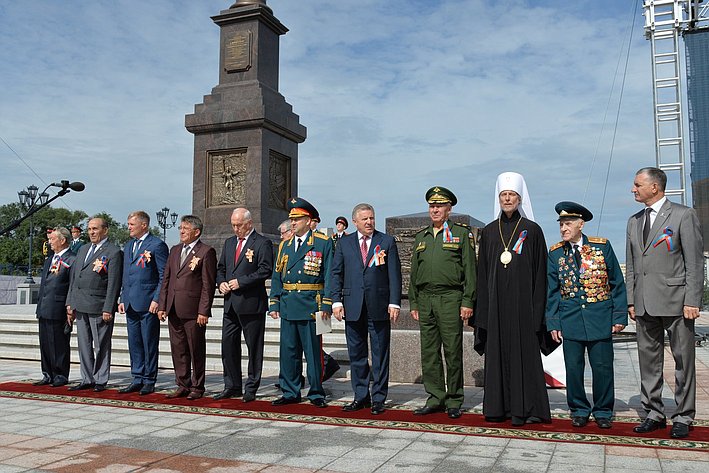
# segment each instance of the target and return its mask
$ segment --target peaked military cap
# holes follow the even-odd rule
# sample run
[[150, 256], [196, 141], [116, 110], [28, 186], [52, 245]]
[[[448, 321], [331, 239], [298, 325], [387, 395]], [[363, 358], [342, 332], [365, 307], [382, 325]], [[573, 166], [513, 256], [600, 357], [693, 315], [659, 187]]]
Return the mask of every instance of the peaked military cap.
[[453, 206], [457, 204], [457, 199], [453, 192], [443, 187], [439, 186], [434, 186], [427, 191], [426, 196], [426, 201], [430, 204], [442, 204], [449, 203]]
[[336, 219], [335, 224], [341, 223], [344, 225], [345, 229], [348, 228], [348, 224], [347, 219], [343, 216], [338, 216]]
[[589, 221], [593, 219], [593, 214], [589, 210], [583, 206], [577, 203], [569, 201], [563, 201], [556, 204], [555, 210], [559, 215], [559, 221], [563, 218], [580, 218], [585, 221]]
[[319, 214], [315, 207], [306, 200], [302, 198], [298, 197], [292, 197], [288, 202], [289, 218], [309, 217], [313, 219], [319, 219]]

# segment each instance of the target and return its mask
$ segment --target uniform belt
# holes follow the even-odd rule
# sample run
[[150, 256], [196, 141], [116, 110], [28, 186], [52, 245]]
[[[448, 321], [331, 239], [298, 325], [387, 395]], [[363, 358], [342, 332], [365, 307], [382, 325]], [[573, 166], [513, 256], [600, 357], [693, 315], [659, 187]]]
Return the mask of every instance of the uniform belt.
[[289, 291], [316, 291], [324, 289], [324, 284], [320, 283], [319, 284], [305, 283], [283, 283], [283, 289]]

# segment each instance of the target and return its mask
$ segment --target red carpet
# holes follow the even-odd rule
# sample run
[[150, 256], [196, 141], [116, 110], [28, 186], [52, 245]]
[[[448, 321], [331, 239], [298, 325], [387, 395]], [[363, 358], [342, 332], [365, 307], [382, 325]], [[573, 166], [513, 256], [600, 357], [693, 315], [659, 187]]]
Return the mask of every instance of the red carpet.
[[139, 397], [138, 393], [120, 394], [113, 388], [97, 394], [91, 390], [70, 392], [67, 387], [35, 386], [28, 382], [0, 383], [0, 396], [132, 408], [287, 421], [309, 422], [334, 425], [368, 427], [503, 437], [510, 438], [664, 448], [700, 450], [709, 450], [709, 427], [695, 425], [688, 439], [676, 440], [669, 439], [669, 428], [643, 435], [632, 432], [639, 419], [620, 418], [614, 419], [613, 428], [608, 430], [599, 429], [592, 420], [584, 429], [573, 428], [569, 418], [554, 418], [550, 424], [530, 424], [520, 427], [512, 427], [510, 421], [503, 423], [487, 423], [481, 414], [465, 413], [460, 419], [449, 419], [445, 413], [437, 413], [425, 416], [414, 416], [410, 408], [393, 406], [380, 415], [374, 416], [366, 409], [350, 413], [341, 411], [341, 404], [318, 408], [307, 402], [282, 406], [272, 406], [269, 400], [257, 400], [246, 404], [239, 399], [216, 401], [208, 397], [193, 401], [183, 398], [167, 399], [163, 392]]

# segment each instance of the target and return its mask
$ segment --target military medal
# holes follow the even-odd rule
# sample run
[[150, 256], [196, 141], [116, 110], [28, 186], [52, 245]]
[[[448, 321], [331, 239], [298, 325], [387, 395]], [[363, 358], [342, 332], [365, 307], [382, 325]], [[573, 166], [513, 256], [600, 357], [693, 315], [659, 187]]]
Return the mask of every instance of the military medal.
[[505, 244], [504, 238], [502, 233], [501, 218], [498, 219], [498, 223], [501, 240], [504, 250], [500, 256], [500, 262], [504, 265], [505, 269], [512, 259], [512, 254], [509, 250], [512, 240], [516, 231], [521, 220], [521, 216], [520, 216], [511, 235], [510, 240]]

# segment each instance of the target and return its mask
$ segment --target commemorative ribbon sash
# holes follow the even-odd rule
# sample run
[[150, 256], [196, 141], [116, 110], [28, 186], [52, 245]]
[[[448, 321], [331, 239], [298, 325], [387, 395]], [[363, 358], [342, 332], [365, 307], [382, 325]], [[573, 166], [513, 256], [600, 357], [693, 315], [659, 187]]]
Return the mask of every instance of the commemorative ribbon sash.
[[140, 257], [137, 262], [136, 265], [144, 269], [147, 262], [148, 264], [151, 260], [151, 255], [150, 251], [146, 250], [140, 256]]
[[517, 241], [513, 247], [513, 251], [519, 255], [522, 251], [524, 241], [526, 240], [527, 234], [527, 230], [524, 230], [520, 232], [520, 233]]
[[96, 259], [93, 264], [93, 271], [99, 273], [103, 272], [107, 272], [107, 267], [108, 261], [106, 256], [102, 256], [101, 259]]
[[369, 267], [378, 266], [385, 264], [386, 252], [381, 249], [380, 245], [377, 245], [374, 250], [374, 253], [367, 266]]
[[663, 229], [663, 233], [653, 242], [653, 247], [657, 247], [659, 245], [663, 242], [665, 242], [667, 247], [668, 252], [674, 249], [673, 241], [672, 236], [673, 238], [673, 230], [668, 226]]

